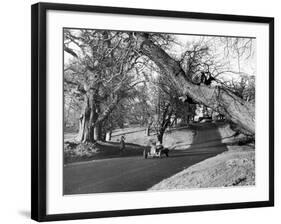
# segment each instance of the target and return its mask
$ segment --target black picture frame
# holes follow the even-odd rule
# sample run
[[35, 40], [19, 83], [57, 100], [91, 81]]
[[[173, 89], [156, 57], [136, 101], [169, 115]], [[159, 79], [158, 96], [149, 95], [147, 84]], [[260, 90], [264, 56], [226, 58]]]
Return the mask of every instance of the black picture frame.
[[[32, 38], [31, 53], [32, 64], [31, 67], [31, 87], [32, 102], [31, 109], [32, 112], [31, 117], [32, 137], [31, 174], [32, 178], [31, 183], [31, 218], [38, 221], [71, 220], [77, 219], [96, 218], [155, 214], [215, 210], [262, 207], [274, 206], [274, 18], [266, 17], [262, 17], [201, 13], [174, 11], [168, 11], [144, 9], [109, 7], [82, 5], [66, 4], [44, 3], [37, 3], [32, 6], [31, 26], [32, 26], [31, 34]], [[170, 17], [226, 21], [262, 23], [269, 25], [269, 116], [269, 197], [269, 201], [264, 201], [203, 205], [170, 207], [166, 207], [124, 210], [61, 214], [54, 214], [50, 215], [46, 214], [46, 151], [46, 146], [47, 142], [46, 137], [47, 122], [46, 87], [46, 26], [46, 14], [48, 10], [84, 12], [104, 13], [132, 15], [163, 17]]]

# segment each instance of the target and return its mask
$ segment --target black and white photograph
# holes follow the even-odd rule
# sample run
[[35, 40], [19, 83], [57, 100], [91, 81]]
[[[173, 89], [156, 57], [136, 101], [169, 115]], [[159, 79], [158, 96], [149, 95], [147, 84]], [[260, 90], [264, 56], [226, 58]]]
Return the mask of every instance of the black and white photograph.
[[274, 18], [239, 14], [204, 13], [199, 11], [173, 11], [173, 9], [114, 7], [94, 5], [46, 3], [32, 4], [31, 98], [32, 136], [31, 178], [31, 218], [37, 221], [49, 221], [177, 213], [249, 208], [274, 206]]
[[256, 56], [256, 38], [252, 36], [229, 36], [177, 33], [164, 33], [128, 30], [107, 30], [91, 28], [64, 27], [62, 31], [63, 53], [62, 75], [63, 79], [63, 195], [150, 191], [170, 191], [214, 188], [255, 187], [256, 174], [255, 161], [255, 95], [257, 63]]
[[31, 223], [48, 222], [66, 224], [72, 223], [91, 224], [157, 224], [240, 224], [279, 223], [281, 210], [281, 197], [277, 197], [281, 184], [281, 149], [281, 118], [280, 89], [281, 79], [280, 46], [281, 34], [280, 23], [281, 19], [280, 8], [277, 0], [253, 2], [242, 0], [229, 1], [219, 0], [188, 1], [184, 0], [162, 1], [140, 0], [99, 0], [27, 1], [13, 0], [3, 2], [1, 9], [1, 107], [1, 216], [0, 223]]

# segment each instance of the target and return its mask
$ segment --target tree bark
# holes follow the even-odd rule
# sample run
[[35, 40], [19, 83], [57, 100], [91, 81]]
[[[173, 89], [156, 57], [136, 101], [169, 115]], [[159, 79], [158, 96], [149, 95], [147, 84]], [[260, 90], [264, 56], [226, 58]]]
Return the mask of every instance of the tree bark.
[[222, 87], [212, 87], [204, 85], [197, 85], [192, 83], [190, 75], [185, 73], [182, 69], [180, 65], [176, 60], [172, 58], [161, 48], [148, 39], [146, 35], [139, 34], [137, 38], [139, 46], [138, 46], [142, 53], [152, 60], [160, 69], [164, 75], [169, 76], [177, 87], [182, 93], [183, 95], [187, 95], [195, 101], [213, 109], [214, 110], [224, 115], [233, 122], [239, 126], [241, 131], [247, 134], [255, 135], [255, 109], [253, 105], [245, 101], [226, 89]]
[[100, 123], [96, 123], [94, 129], [94, 138], [96, 141], [100, 141], [103, 140], [102, 137], [102, 124]]
[[106, 120], [110, 114], [116, 107], [121, 99], [119, 95], [117, 94], [114, 98], [110, 105], [99, 115], [97, 121], [95, 122], [100, 123]]
[[93, 95], [88, 93], [84, 95], [84, 104], [82, 112], [80, 116], [79, 123], [79, 130], [76, 140], [80, 142], [93, 142], [95, 141], [94, 136], [94, 127], [95, 119], [96, 121], [98, 115], [96, 112], [96, 107], [94, 106], [94, 102]]
[[110, 114], [115, 108], [121, 99], [118, 95], [116, 95], [110, 105], [102, 112], [101, 113], [99, 109], [94, 103], [94, 95], [89, 94], [87, 93], [84, 97], [84, 106], [80, 117], [79, 124], [79, 132], [75, 140], [83, 143], [86, 142], [92, 142], [92, 143], [96, 141], [102, 140], [103, 133], [102, 132], [102, 123], [107, 119]]
[[162, 145], [163, 141], [164, 134], [166, 130], [170, 124], [170, 120], [167, 120], [171, 118], [170, 116], [166, 121], [165, 119], [165, 123], [164, 123], [162, 127], [161, 125], [159, 132], [158, 130], [157, 139]]
[[162, 145], [163, 141], [163, 137], [166, 130], [171, 124], [171, 119], [173, 112], [172, 108], [171, 110], [169, 103], [167, 106], [166, 104], [165, 110], [163, 112], [162, 116], [162, 120], [158, 131], [157, 132], [157, 138], [158, 140]]

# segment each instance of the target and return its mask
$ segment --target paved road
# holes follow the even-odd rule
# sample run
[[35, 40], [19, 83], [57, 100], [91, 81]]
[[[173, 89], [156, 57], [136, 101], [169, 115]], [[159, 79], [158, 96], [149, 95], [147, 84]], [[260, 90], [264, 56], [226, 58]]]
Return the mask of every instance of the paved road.
[[161, 159], [156, 158], [152, 159], [143, 159], [141, 155], [136, 157], [105, 159], [80, 163], [64, 165], [64, 194], [104, 193], [109, 192], [140, 191], [146, 190], [162, 180], [175, 174], [190, 166], [208, 158], [216, 155], [226, 150], [226, 146], [222, 144], [220, 136], [215, 124], [208, 124], [197, 128], [196, 134], [194, 138], [192, 146], [188, 150], [175, 151], [171, 152], [169, 158], [164, 157]]

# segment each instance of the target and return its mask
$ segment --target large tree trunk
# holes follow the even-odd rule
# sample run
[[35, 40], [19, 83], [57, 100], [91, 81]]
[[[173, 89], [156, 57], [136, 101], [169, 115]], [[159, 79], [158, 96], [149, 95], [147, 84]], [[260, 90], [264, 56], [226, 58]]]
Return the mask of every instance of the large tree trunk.
[[79, 123], [79, 132], [76, 138], [77, 141], [82, 142], [93, 142], [95, 141], [94, 136], [94, 131], [95, 127], [94, 124], [97, 119], [98, 114], [96, 112], [96, 108], [94, 104], [93, 94], [90, 94], [88, 93], [84, 95], [84, 104], [82, 112], [80, 116]]
[[76, 141], [83, 142], [93, 142], [97, 141], [102, 140], [103, 133], [102, 132], [102, 124], [108, 117], [113, 110], [114, 110], [121, 98], [116, 95], [110, 105], [102, 112], [100, 112], [100, 110], [94, 103], [94, 94], [90, 94], [86, 93], [84, 97], [84, 104], [82, 112], [80, 116], [79, 123], [79, 132], [76, 138]]
[[237, 124], [244, 133], [251, 134], [255, 134], [255, 109], [253, 105], [245, 101], [231, 92], [227, 90], [222, 87], [213, 87], [202, 85], [201, 86], [193, 84], [190, 76], [183, 71], [179, 63], [168, 55], [163, 49], [156, 45], [148, 39], [146, 35], [139, 34], [137, 37], [139, 45], [140, 50], [156, 64], [161, 70], [163, 74], [169, 76], [177, 87], [182, 93], [183, 95], [187, 95], [195, 101], [213, 109], [214, 110], [224, 115], [233, 122]]

